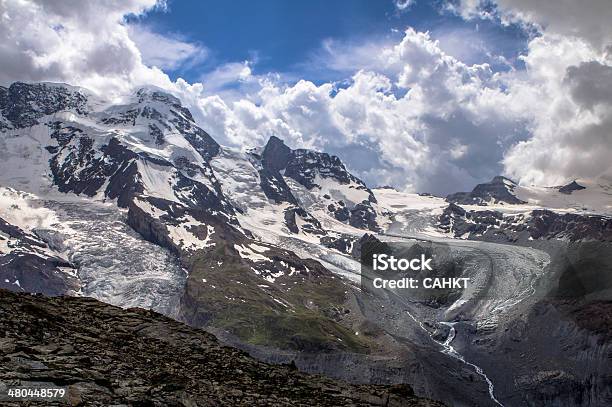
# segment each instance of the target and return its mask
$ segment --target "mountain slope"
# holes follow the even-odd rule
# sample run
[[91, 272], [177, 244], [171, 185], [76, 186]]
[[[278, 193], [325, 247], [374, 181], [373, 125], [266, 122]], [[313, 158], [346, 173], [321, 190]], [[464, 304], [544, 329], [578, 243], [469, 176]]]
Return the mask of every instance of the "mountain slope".
[[[110, 103], [83, 89], [65, 85], [16, 83], [1, 91], [2, 133], [0, 159], [0, 183], [36, 194], [31, 200], [63, 216], [56, 226], [60, 233], [39, 226], [35, 231], [58, 250], [69, 254], [85, 281], [87, 293], [120, 305], [135, 305], [134, 300], [159, 296], [161, 300], [142, 303], [183, 319], [193, 325], [225, 329], [251, 343], [264, 343], [293, 348], [368, 349], [368, 341], [354, 336], [351, 330], [329, 317], [331, 309], [342, 307], [350, 290], [347, 283], [313, 260], [305, 260], [292, 251], [293, 245], [278, 245], [278, 241], [262, 235], [259, 231], [266, 228], [265, 216], [270, 213], [278, 226], [276, 237], [292, 237], [319, 245], [319, 238], [329, 233], [311, 213], [313, 204], [323, 195], [347, 211], [348, 216], [338, 221], [325, 206], [321, 213], [360, 235], [359, 227], [377, 228], [373, 195], [362, 182], [349, 173], [337, 157], [306, 150], [291, 150], [276, 138], [271, 139], [261, 155], [224, 150], [204, 131], [196, 125], [189, 111], [174, 97], [154, 88], [142, 88], [119, 104]], [[76, 211], [96, 223], [94, 212], [105, 212], [113, 208], [117, 212], [109, 218], [122, 219], [145, 239], [168, 250], [178, 258], [187, 275], [181, 278], [180, 272], [160, 274], [154, 266], [148, 276], [126, 270], [114, 262], [110, 272], [91, 263], [90, 241], [85, 244], [78, 239], [96, 239], [80, 225], [70, 221], [79, 231], [68, 229], [65, 213]], [[174, 301], [165, 297], [175, 289], [165, 289], [159, 282], [168, 277], [174, 279], [168, 285], [184, 284]], [[146, 257], [158, 262], [163, 258], [145, 245], [132, 242], [132, 246], [148, 250]], [[117, 280], [135, 278], [138, 284], [117, 284]], [[115, 237], [127, 242], [131, 239], [123, 232]], [[239, 191], [248, 191], [249, 203], [243, 200]], [[244, 169], [242, 179], [237, 179], [236, 167]], [[150, 296], [138, 294], [137, 289], [151, 291]], [[278, 195], [273, 192], [273, 183], [278, 183]], [[275, 145], [284, 153], [274, 154]], [[231, 174], [223, 167], [228, 161]], [[115, 204], [102, 208], [103, 202]], [[287, 332], [284, 337], [273, 332]], [[100, 239], [99, 246], [108, 246]], [[99, 238], [111, 235], [103, 232]]]
[[612, 180], [602, 177], [591, 180], [580, 180], [579, 183], [575, 180], [566, 185], [548, 187], [520, 185], [503, 176], [495, 176], [491, 182], [479, 184], [470, 192], [460, 192], [448, 195], [445, 199], [449, 202], [464, 206], [486, 206], [496, 210], [517, 212], [538, 209], [546, 209], [563, 212], [574, 211], [601, 214], [612, 214]]
[[[246, 405], [363, 406], [442, 406], [435, 402], [415, 397], [411, 389], [405, 385], [390, 386], [352, 385], [298, 372], [290, 366], [275, 366], [256, 361], [243, 352], [220, 345], [212, 335], [189, 327], [150, 311], [139, 309], [124, 310], [91, 299], [77, 298], [50, 298], [12, 293], [0, 289], [0, 315], [20, 316], [0, 319], [0, 355], [3, 360], [0, 371], [3, 386], [24, 386], [67, 387], [69, 405], [105, 405], [116, 404], [170, 406]], [[22, 404], [0, 398], [3, 404], [9, 406]], [[55, 405], [47, 401], [38, 401], [30, 405]], [[46, 321], [44, 325], [36, 322], [42, 318]]]
[[31, 195], [19, 192], [13, 189], [0, 187], [0, 288], [10, 289], [14, 291], [31, 292], [43, 292], [49, 295], [76, 295], [82, 290], [77, 274], [77, 268], [63, 254], [50, 248], [48, 244], [32, 231], [37, 226], [48, 226], [53, 220], [53, 212], [47, 209], [28, 205]]

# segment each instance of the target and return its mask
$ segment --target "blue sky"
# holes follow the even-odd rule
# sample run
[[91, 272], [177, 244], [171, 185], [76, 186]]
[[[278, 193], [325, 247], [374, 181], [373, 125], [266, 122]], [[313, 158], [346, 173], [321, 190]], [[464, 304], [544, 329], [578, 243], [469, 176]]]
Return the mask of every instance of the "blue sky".
[[[443, 51], [469, 64], [487, 62], [496, 70], [507, 70], [510, 64], [518, 69], [522, 68], [518, 55], [524, 52], [529, 36], [518, 26], [506, 26], [487, 20], [467, 21], [452, 13], [443, 11], [441, 1], [418, 1], [401, 11], [392, 0], [311, 0], [304, 2], [277, 0], [256, 1], [236, 0], [175, 1], [169, 0], [165, 9], [157, 9], [137, 18], [130, 19], [131, 24], [140, 24], [157, 33], [175, 36], [206, 48], [207, 55], [196, 63], [191, 63], [164, 70], [174, 79], [181, 77], [190, 82], [200, 81], [203, 75], [226, 63], [249, 61], [253, 74], [282, 73], [289, 79], [305, 78], [316, 83], [343, 80], [346, 74], [321, 65], [319, 56], [326, 41], [349, 45], [373, 41], [384, 43], [397, 43], [408, 26], [420, 31], [429, 31], [434, 39], [440, 40]], [[490, 55], [503, 56], [508, 62], [492, 59]]]

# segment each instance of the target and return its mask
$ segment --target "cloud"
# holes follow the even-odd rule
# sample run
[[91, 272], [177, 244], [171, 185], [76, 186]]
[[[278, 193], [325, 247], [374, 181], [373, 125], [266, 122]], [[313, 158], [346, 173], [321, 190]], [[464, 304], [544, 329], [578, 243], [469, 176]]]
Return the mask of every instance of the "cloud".
[[[543, 32], [565, 36], [582, 38], [598, 49], [608, 46], [612, 43], [612, 8], [609, 0], [586, 0], [582, 1], [566, 0], [463, 0], [447, 3], [447, 7], [467, 18], [480, 17], [488, 18], [499, 17], [506, 23], [515, 22], [535, 25]], [[495, 10], [491, 11], [491, 4], [496, 6]]]
[[612, 85], [612, 67], [590, 43], [578, 38], [569, 38], [557, 35], [545, 35], [530, 43], [530, 53], [524, 58], [531, 76], [523, 81], [514, 80], [509, 89], [516, 99], [515, 103], [521, 102], [530, 106], [531, 114], [531, 138], [516, 145], [507, 152], [504, 161], [507, 172], [527, 183], [553, 185], [563, 183], [574, 178], [597, 178], [612, 174], [612, 167], [608, 158], [612, 152], [612, 94], [609, 90]]
[[567, 69], [565, 81], [571, 91], [572, 99], [582, 108], [593, 111], [599, 107], [604, 109], [609, 108], [612, 103], [612, 66], [596, 61], [582, 62], [577, 66], [572, 66]]
[[[202, 122], [210, 125], [231, 143], [238, 145], [262, 142], [273, 134], [283, 138], [292, 146], [316, 148], [338, 154], [371, 185], [392, 184], [405, 188], [443, 193], [459, 188], [470, 188], [476, 182], [500, 172], [503, 148], [521, 139], [524, 135], [512, 109], [496, 109], [499, 100], [506, 97], [500, 89], [494, 74], [487, 65], [466, 65], [442, 51], [437, 43], [427, 34], [408, 29], [400, 42], [380, 48], [366, 59], [358, 59], [370, 69], [362, 69], [353, 74], [348, 82], [338, 86], [332, 83], [315, 84], [304, 79], [291, 86], [278, 81], [260, 81], [258, 92], [233, 102], [214, 97], [201, 99]], [[358, 55], [365, 55], [361, 49], [357, 49]]]
[[306, 62], [301, 65], [302, 70], [313, 72], [330, 71], [336, 73], [352, 75], [358, 70], [362, 69], [371, 70], [381, 70], [383, 62], [380, 55], [380, 50], [392, 46], [397, 40], [393, 41], [387, 38], [375, 39], [371, 39], [367, 41], [357, 42], [341, 41], [329, 38], [322, 42], [321, 47], [310, 55]]
[[[228, 63], [203, 76], [201, 83], [188, 83], [182, 79], [172, 82], [160, 68], [152, 66], [151, 58], [160, 56], [138, 46], [131, 36], [159, 38], [148, 30], [126, 26], [124, 14], [144, 13], [156, 4], [151, 1], [118, 6], [111, 2], [100, 2], [95, 5], [76, 3], [70, 7], [48, 8], [39, 4], [10, 1], [4, 4], [0, 55], [4, 61], [17, 61], [13, 69], [2, 69], [4, 83], [16, 80], [47, 80], [62, 81], [87, 87], [105, 94], [118, 95], [135, 87], [150, 84], [165, 88], [182, 98], [201, 125], [223, 144], [238, 146], [263, 144], [272, 134], [284, 138], [291, 146], [315, 148], [338, 154], [372, 185], [391, 183], [403, 188], [425, 189], [441, 193], [454, 188], [470, 188], [476, 180], [493, 175], [501, 169], [502, 150], [498, 145], [518, 140], [512, 130], [517, 125], [505, 110], [502, 114], [491, 107], [491, 101], [500, 96], [493, 74], [487, 65], [467, 65], [444, 53], [429, 34], [408, 29], [399, 41], [365, 45], [367, 50], [356, 47], [357, 56], [347, 53], [343, 69], [350, 73], [349, 80], [340, 86], [334, 83], [317, 84], [303, 79], [289, 85], [278, 75], [253, 75], [250, 62]], [[182, 50], [158, 64], [168, 66], [190, 57], [193, 53], [187, 42], [180, 40]], [[177, 38], [168, 38], [160, 42], [171, 45]], [[497, 132], [490, 133], [493, 122]]]
[[[541, 32], [530, 40], [526, 53], [520, 56], [526, 69], [511, 69], [496, 73], [488, 63], [465, 63], [461, 53], [448, 54], [430, 34], [409, 28], [399, 37], [348, 44], [328, 40], [316, 56], [324, 67], [347, 76], [347, 81], [315, 83], [306, 79], [290, 80], [281, 74], [254, 74], [254, 61], [229, 62], [202, 76], [200, 82], [172, 81], [162, 69], [176, 69], [206, 55], [205, 47], [176, 36], [162, 36], [145, 26], [128, 26], [125, 15], [140, 15], [159, 5], [152, 0], [38, 3], [10, 0], [0, 2], [0, 58], [3, 62], [0, 79], [3, 84], [18, 80], [51, 80], [80, 85], [114, 98], [143, 85], [157, 85], [179, 96], [192, 111], [196, 120], [222, 144], [237, 146], [261, 145], [273, 134], [295, 147], [315, 148], [337, 154], [371, 185], [391, 184], [401, 188], [442, 193], [464, 190], [503, 171], [525, 183], [556, 184], [575, 177], [594, 177], [610, 172], [612, 118], [612, 62], [606, 28], [590, 29], [577, 23], [588, 18], [588, 13], [574, 16], [577, 26], [573, 31], [551, 15], [544, 21], [539, 8], [528, 4], [525, 9], [509, 9], [519, 1], [500, 0], [500, 9], [480, 9], [480, 1], [463, 2], [454, 10], [467, 18], [489, 18], [520, 19], [525, 24], [539, 24]], [[158, 49], [151, 48], [151, 40], [160, 45]]]
[[506, 23], [516, 23], [537, 27], [540, 33], [530, 41], [528, 51], [522, 58], [528, 70], [524, 73], [517, 73], [506, 78], [510, 103], [528, 105], [530, 110], [523, 115], [528, 118], [531, 137], [516, 144], [507, 151], [503, 161], [506, 172], [526, 183], [554, 185], [566, 182], [574, 178], [595, 178], [611, 176], [612, 168], [608, 158], [612, 152], [612, 91], [612, 60], [609, 53], [612, 48], [612, 9], [608, 0], [593, 0], [582, 2], [567, 0], [552, 2], [541, 0], [496, 0], [492, 10], [489, 1], [472, 0], [459, 2], [454, 10], [466, 18], [497, 18]]
[[[0, 58], [3, 62], [0, 72], [0, 82], [5, 85], [15, 81], [54, 81], [80, 85], [111, 97], [123, 94], [138, 86], [149, 84], [172, 89], [177, 87], [160, 68], [148, 66], [143, 59], [143, 54], [130, 36], [130, 31], [125, 21], [125, 15], [140, 15], [157, 7], [163, 7], [165, 3], [159, 3], [154, 0], [131, 0], [120, 2], [104, 0], [94, 2], [70, 1], [54, 1], [44, 2], [5, 0], [0, 3]], [[171, 38], [161, 45], [173, 43]]]
[[415, 0], [394, 0], [394, 4], [397, 9], [397, 10], [401, 12], [409, 9], [415, 2]]
[[153, 31], [149, 27], [139, 24], [128, 25], [128, 31], [130, 39], [133, 40], [141, 55], [143, 63], [149, 66], [153, 66], [163, 69], [176, 70], [182, 67], [193, 66], [204, 61], [208, 55], [209, 52], [207, 48], [201, 45], [187, 41], [177, 35], [162, 35]]

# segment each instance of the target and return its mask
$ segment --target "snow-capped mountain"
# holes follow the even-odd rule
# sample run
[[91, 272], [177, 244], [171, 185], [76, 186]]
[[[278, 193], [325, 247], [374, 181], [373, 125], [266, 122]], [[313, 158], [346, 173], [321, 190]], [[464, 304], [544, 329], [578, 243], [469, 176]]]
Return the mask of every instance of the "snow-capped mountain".
[[[339, 253], [320, 244], [321, 238], [334, 239], [342, 232], [356, 240], [367, 230], [380, 230], [380, 213], [373, 194], [363, 182], [349, 172], [337, 157], [309, 150], [292, 150], [274, 136], [263, 148], [243, 151], [220, 147], [212, 137], [196, 125], [189, 111], [174, 97], [155, 88], [142, 88], [118, 104], [109, 102], [81, 88], [49, 83], [34, 84], [16, 83], [0, 90], [0, 105], [2, 128], [0, 160], [0, 183], [28, 196], [27, 202], [48, 212], [52, 220], [43, 225], [29, 223], [27, 232], [61, 260], [65, 275], [78, 274], [70, 289], [124, 306], [133, 306], [137, 297], [143, 304], [201, 327], [228, 317], [214, 307], [235, 302], [234, 315], [243, 305], [245, 312], [293, 313], [301, 309], [313, 314], [313, 320], [297, 322], [307, 328], [321, 324], [327, 326], [331, 336], [316, 339], [342, 347], [361, 347], [361, 341], [346, 335], [345, 329], [325, 316], [327, 309], [343, 303], [348, 284], [313, 259], [325, 254], [338, 257]], [[231, 317], [224, 326], [234, 333], [239, 332], [240, 322]], [[177, 266], [154, 247], [164, 248], [180, 261]], [[2, 267], [0, 276], [13, 284], [18, 278]], [[36, 266], [27, 270], [35, 281], [45, 269]], [[60, 295], [62, 290], [47, 290], [42, 285], [31, 290]], [[124, 225], [131, 227], [143, 240], [137, 242]], [[134, 252], [137, 258], [123, 257], [126, 250]], [[227, 278], [237, 287], [232, 294]], [[217, 297], [209, 293], [222, 286]], [[157, 266], [163, 260], [169, 267]], [[96, 246], [107, 250], [91, 250]]]
[[[294, 276], [308, 269], [299, 258], [314, 258], [336, 272], [355, 271], [356, 265], [349, 266], [338, 255], [353, 253], [355, 244], [366, 231], [478, 237], [490, 231], [511, 230], [514, 236], [531, 224], [529, 238], [569, 237], [575, 239], [608, 236], [606, 219], [586, 220], [578, 215], [559, 215], [534, 212], [545, 208], [562, 213], [573, 210], [589, 210], [606, 213], [610, 208], [610, 188], [601, 183], [575, 182], [560, 188], [524, 187], [500, 175], [488, 183], [477, 185], [472, 192], [451, 194], [445, 199], [453, 204], [449, 207], [439, 198], [381, 189], [374, 192], [347, 170], [339, 158], [322, 152], [289, 148], [279, 138], [271, 137], [265, 146], [242, 151], [221, 146], [195, 123], [191, 114], [178, 99], [156, 88], [142, 88], [120, 103], [110, 103], [82, 88], [50, 83], [14, 83], [9, 88], [0, 87], [0, 120], [2, 131], [0, 142], [0, 182], [18, 193], [30, 194], [24, 202], [33, 202], [53, 218], [67, 201], [91, 206], [95, 202], [111, 206], [86, 213], [104, 212], [112, 207], [143, 239], [169, 250], [181, 259], [182, 266], [188, 272], [195, 267], [188, 258], [225, 247], [225, 257], [235, 256], [265, 282], [284, 275]], [[16, 225], [32, 236], [36, 233], [47, 240], [39, 242], [56, 251], [54, 258], [78, 268], [68, 257], [77, 255], [65, 247], [62, 238], [48, 232], [50, 225]], [[295, 256], [291, 262], [270, 262], [270, 256]], [[575, 233], [577, 223], [590, 231]], [[55, 225], [66, 226], [67, 222], [56, 219]], [[488, 207], [488, 212], [479, 213], [483, 205]], [[16, 278], [6, 278], [12, 285]]]
[[486, 206], [497, 210], [508, 211], [528, 209], [549, 209], [562, 212], [575, 211], [605, 214], [612, 213], [612, 181], [603, 177], [592, 180], [575, 180], [563, 186], [546, 187], [519, 185], [515, 182], [503, 176], [496, 176], [490, 182], [479, 184], [470, 192], [460, 192], [448, 195], [445, 199], [449, 202], [465, 206]]
[[[468, 193], [454, 193], [445, 199], [425, 194], [404, 193], [390, 188], [370, 189], [336, 157], [323, 152], [291, 148], [274, 136], [263, 146], [241, 149], [223, 147], [201, 128], [178, 99], [157, 88], [142, 88], [116, 104], [81, 88], [51, 83], [15, 83], [0, 90], [0, 287], [22, 291], [91, 296], [118, 306], [150, 308], [197, 327], [207, 328], [229, 343], [239, 345], [271, 362], [295, 362], [305, 369], [353, 380], [410, 382], [421, 393], [450, 403], [478, 400], [480, 406], [492, 401], [494, 387], [488, 376], [449, 345], [461, 324], [466, 324], [461, 341], [487, 345], [498, 334], [501, 344], [530, 311], [538, 287], [554, 286], [556, 276], [542, 277], [551, 260], [548, 252], [529, 246], [530, 240], [572, 242], [612, 240], [612, 182], [579, 180], [562, 187], [523, 186], [500, 176]], [[476, 289], [435, 303], [421, 303], [391, 292], [380, 298], [360, 289], [359, 253], [366, 244], [384, 244], [395, 239], [409, 245], [418, 240], [445, 255], [458, 256], [448, 269], [453, 277], [466, 274], [478, 282]], [[494, 372], [493, 351], [470, 355]], [[576, 335], [560, 332], [560, 343]], [[507, 398], [520, 393], [507, 386]], [[601, 350], [587, 354], [586, 361]], [[537, 359], [544, 366], [548, 359]]]
[[612, 217], [604, 215], [584, 215], [570, 212], [562, 213], [544, 209], [536, 209], [522, 213], [503, 212], [494, 210], [467, 210], [458, 205], [451, 203], [443, 212], [440, 218], [440, 229], [459, 238], [485, 238], [489, 240], [512, 241], [510, 242], [539, 239], [555, 239], [573, 241], [593, 240], [598, 241], [612, 241]]
[[439, 217], [439, 229], [456, 237], [467, 238], [484, 238], [496, 240], [513, 241], [540, 239], [559, 239], [571, 241], [586, 240], [611, 241], [612, 235], [612, 184], [606, 179], [577, 181], [575, 180], [566, 185], [553, 187], [522, 186], [502, 176], [496, 176], [491, 182], [477, 185], [470, 193], [461, 192], [449, 195], [446, 199], [450, 204]]

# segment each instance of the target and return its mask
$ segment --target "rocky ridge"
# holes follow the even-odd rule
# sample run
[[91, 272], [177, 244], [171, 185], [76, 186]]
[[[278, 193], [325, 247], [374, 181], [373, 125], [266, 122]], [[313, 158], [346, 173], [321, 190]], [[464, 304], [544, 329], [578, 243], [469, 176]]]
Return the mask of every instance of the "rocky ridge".
[[26, 292], [45, 292], [50, 295], [75, 294], [79, 291], [79, 283], [75, 266], [49, 248], [46, 242], [34, 235], [23, 230], [17, 226], [10, 224], [4, 219], [0, 218], [0, 288]]
[[[407, 385], [388, 386], [352, 385], [298, 372], [291, 366], [275, 366], [256, 361], [243, 352], [220, 345], [212, 335], [192, 328], [153, 312], [140, 309], [125, 310], [87, 298], [46, 298], [39, 295], [17, 294], [0, 289], [0, 354], [3, 362], [0, 366], [0, 381], [5, 387], [24, 386], [68, 387], [68, 404], [98, 406], [113, 404], [167, 406], [253, 405], [304, 406], [442, 406], [438, 403], [416, 397]], [[66, 405], [62, 402], [37, 401], [28, 405]], [[24, 404], [4, 401], [5, 406], [16, 406]]]
[[530, 211], [526, 213], [508, 214], [493, 210], [467, 210], [456, 204], [450, 204], [443, 212], [439, 218], [439, 229], [458, 238], [482, 239], [492, 241], [515, 242], [519, 241], [556, 239], [573, 242], [580, 241], [612, 241], [612, 217], [604, 215], [568, 213], [561, 214], [550, 210], [541, 209]]
[[501, 176], [495, 176], [490, 182], [479, 184], [470, 192], [459, 192], [446, 196], [448, 202], [459, 204], [470, 204], [485, 205], [488, 203], [497, 203], [520, 204], [525, 202], [517, 198], [514, 192], [517, 184], [508, 178]]

